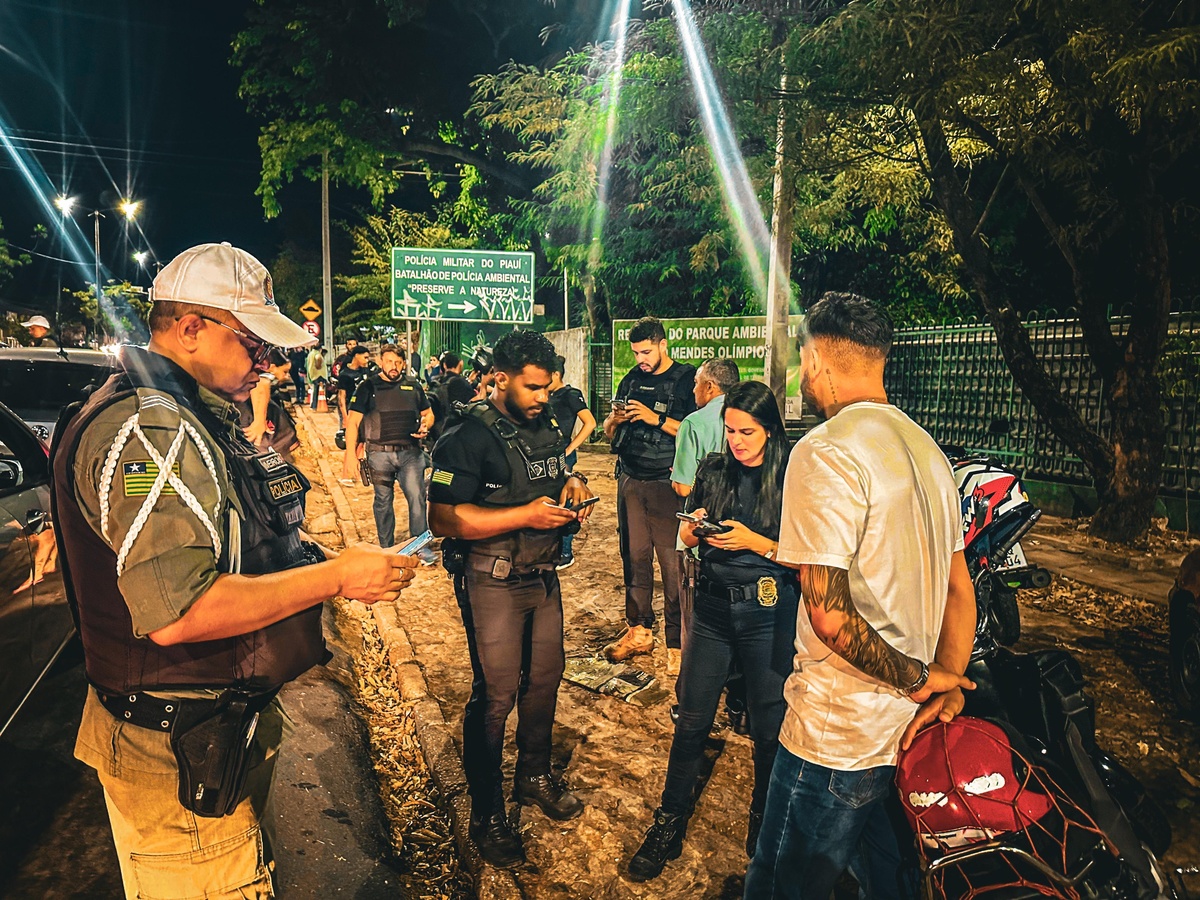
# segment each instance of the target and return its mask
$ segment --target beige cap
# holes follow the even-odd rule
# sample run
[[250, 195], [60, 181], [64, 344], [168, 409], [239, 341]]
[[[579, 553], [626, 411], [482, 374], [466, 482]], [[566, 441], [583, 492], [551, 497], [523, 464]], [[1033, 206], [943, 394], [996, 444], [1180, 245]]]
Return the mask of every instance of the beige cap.
[[152, 297], [156, 301], [170, 301], [207, 306], [232, 312], [242, 324], [263, 341], [281, 347], [312, 346], [318, 340], [283, 314], [274, 300], [271, 276], [264, 265], [247, 252], [223, 242], [198, 245], [183, 252], [162, 268], [154, 280]]
[[27, 328], [32, 326], [44, 328], [48, 330], [50, 329], [50, 324], [46, 317], [38, 315], [31, 317], [28, 321], [21, 323], [23, 327]]

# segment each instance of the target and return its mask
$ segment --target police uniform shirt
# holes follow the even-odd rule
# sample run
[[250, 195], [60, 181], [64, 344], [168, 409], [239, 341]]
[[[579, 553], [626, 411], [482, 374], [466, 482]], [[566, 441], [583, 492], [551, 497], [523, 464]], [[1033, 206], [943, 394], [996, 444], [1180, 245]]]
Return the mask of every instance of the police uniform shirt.
[[[122, 425], [136, 412], [141, 431], [163, 459], [179, 432], [181, 420], [189, 423], [204, 442], [217, 480], [190, 435], [184, 438], [173, 469], [198, 502], [224, 543], [229, 504], [241, 510], [225, 467], [224, 456], [194, 415], [167, 393], [144, 388], [102, 410], [82, 432], [73, 463], [77, 504], [94, 530], [117, 554], [146, 504], [159, 469], [136, 434], [131, 434], [108, 476], [107, 539], [102, 531], [100, 499], [108, 456]], [[177, 621], [212, 585], [220, 574], [212, 536], [200, 517], [169, 483], [145, 516], [144, 524], [129, 548], [117, 585], [128, 607], [136, 636], [141, 637]], [[233, 431], [237, 427], [238, 415], [235, 406], [200, 386], [199, 400]]]
[[638, 398], [638, 388], [656, 389], [664, 384], [675, 383], [676, 387], [670, 406], [665, 412], [667, 417], [681, 422], [685, 417], [696, 410], [694, 391], [696, 369], [692, 366], [675, 362], [662, 373], [654, 374], [644, 372], [636, 366], [622, 378], [615, 393], [618, 398]]
[[[504, 449], [497, 434], [483, 422], [471, 416], [465, 416], [439, 439], [433, 451], [433, 469], [429, 492], [429, 502], [449, 505], [476, 504], [509, 483], [511, 472]], [[559, 491], [555, 488], [547, 490], [546, 496], [558, 499]], [[517, 428], [533, 428], [534, 424], [525, 424]]]
[[[365, 416], [371, 412], [375, 391], [375, 380], [368, 378], [362, 378], [354, 390], [347, 406], [348, 410], [360, 413]], [[418, 384], [401, 379], [397, 382], [387, 382], [387, 384], [402, 384], [405, 388], [412, 389], [416, 394], [416, 407], [419, 413], [430, 408], [430, 403], [422, 387]]]
[[550, 394], [550, 403], [564, 437], [569, 443], [574, 433], [579, 413], [587, 408], [587, 404], [580, 389], [570, 385], [566, 385]]

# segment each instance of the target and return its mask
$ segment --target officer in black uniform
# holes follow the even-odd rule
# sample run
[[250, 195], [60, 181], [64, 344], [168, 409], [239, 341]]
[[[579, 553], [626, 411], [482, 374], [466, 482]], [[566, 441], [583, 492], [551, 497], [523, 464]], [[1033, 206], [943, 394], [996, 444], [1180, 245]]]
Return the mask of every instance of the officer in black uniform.
[[664, 327], [657, 318], [643, 317], [630, 329], [629, 338], [636, 364], [617, 385], [612, 410], [602, 426], [618, 456], [618, 525], [626, 591], [627, 632], [605, 652], [614, 663], [653, 650], [653, 559], [657, 556], [662, 575], [664, 598], [664, 635], [668, 651], [681, 649], [680, 564], [675, 548], [680, 502], [669, 479], [675, 452], [675, 437], [684, 418], [696, 409], [694, 396], [695, 368], [670, 359]]
[[[421, 385], [405, 378], [406, 353], [395, 345], [385, 344], [380, 349], [380, 372], [360, 382], [348, 404], [342, 479], [354, 478], [359, 440], [363, 441], [374, 493], [373, 510], [380, 547], [391, 547], [395, 542], [394, 486], [398, 480], [407, 503], [410, 536], [419, 535], [427, 529], [425, 472], [426, 458], [422, 443], [435, 419], [430, 404]], [[436, 563], [435, 553], [427, 547], [419, 553], [423, 563], [429, 565]]]
[[186, 251], [162, 269], [155, 279], [148, 348], [124, 348], [122, 368], [81, 407], [68, 407], [55, 432], [53, 511], [61, 543], [65, 580], [78, 621], [89, 686], [75, 748], [76, 757], [96, 770], [103, 788], [127, 897], [273, 896], [270, 799], [273, 767], [288, 721], [275, 695], [282, 685], [328, 658], [321, 629], [322, 601], [338, 594], [368, 602], [396, 599], [417, 561], [358, 544], [339, 556], [305, 540], [300, 530], [308, 482], [274, 450], [259, 451], [242, 436], [234, 403], [245, 400], [265, 369], [271, 344], [304, 343], [310, 337], [282, 315], [273, 299], [269, 273], [252, 255], [226, 244], [204, 244]]
[[556, 355], [553, 345], [537, 332], [515, 331], [500, 338], [494, 349], [495, 381], [489, 399], [470, 404], [459, 422], [440, 439], [435, 449], [430, 494], [430, 516], [434, 532], [443, 536], [443, 563], [452, 574], [466, 632], [473, 674], [472, 693], [464, 716], [463, 761], [472, 802], [471, 831], [485, 859], [496, 865], [512, 865], [525, 859], [521, 838], [506, 816], [501, 769], [506, 722], [515, 702], [518, 710], [515, 800], [537, 806], [557, 821], [580, 815], [584, 806], [550, 771], [551, 738], [558, 688], [564, 667], [562, 602], [556, 568], [563, 531], [586, 517], [591, 507], [575, 512], [569, 508], [592, 496], [583, 478], [567, 471], [564, 453], [566, 444], [549, 408], [548, 391]]

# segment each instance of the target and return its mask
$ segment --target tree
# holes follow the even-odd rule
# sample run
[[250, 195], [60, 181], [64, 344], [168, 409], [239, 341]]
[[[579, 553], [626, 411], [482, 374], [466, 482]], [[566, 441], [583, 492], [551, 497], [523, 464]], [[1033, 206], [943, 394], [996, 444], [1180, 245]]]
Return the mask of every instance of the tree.
[[15, 269], [22, 265], [27, 264], [30, 260], [28, 256], [24, 254], [14, 256], [10, 251], [10, 246], [3, 236], [3, 224], [0, 220], [0, 287], [2, 287], [10, 280]]
[[92, 328], [97, 331], [102, 343], [105, 337], [118, 342], [145, 343], [149, 338], [148, 320], [152, 304], [147, 291], [126, 281], [110, 281], [103, 286], [102, 300], [98, 309], [94, 284], [81, 291], [65, 291], [78, 305], [78, 315]]
[[[1172, 279], [1181, 248], [1195, 243], [1195, 195], [1190, 183], [1200, 132], [1197, 71], [1200, 37], [1195, 6], [1161, 2], [1054, 0], [997, 4], [981, 0], [874, 0], [851, 5], [820, 27], [796, 36], [789, 63], [804, 79], [799, 104], [818, 111], [814, 138], [828, 143], [833, 132], [879, 156], [867, 123], [872, 116], [893, 122], [896, 145], [910, 147], [961, 259], [966, 284], [982, 305], [1017, 383], [1046, 422], [1085, 463], [1100, 495], [1092, 532], [1108, 539], [1130, 540], [1148, 527], [1161, 474], [1165, 435], [1159, 362], [1172, 301]], [[1046, 270], [1071, 292], [1091, 360], [1103, 380], [1112, 436], [1105, 437], [1061, 389], [1034, 351], [1023, 326], [1020, 264], [1030, 257], [1010, 252], [1032, 222], [1054, 255]], [[1111, 329], [1109, 311], [1128, 310], [1122, 329]]]

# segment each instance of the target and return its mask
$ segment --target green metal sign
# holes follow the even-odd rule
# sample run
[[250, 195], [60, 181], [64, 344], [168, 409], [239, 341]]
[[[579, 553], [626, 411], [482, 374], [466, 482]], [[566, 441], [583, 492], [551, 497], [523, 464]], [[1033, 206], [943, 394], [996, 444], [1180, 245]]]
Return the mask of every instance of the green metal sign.
[[[768, 328], [765, 316], [661, 319], [667, 334], [669, 354], [673, 360], [699, 367], [705, 360], [721, 356], [732, 359], [738, 366], [742, 379], [765, 380], [765, 362], [768, 339]], [[629, 339], [629, 333], [636, 320], [618, 320], [613, 322], [612, 370], [614, 387], [625, 373], [634, 367], [635, 362]], [[798, 418], [800, 389], [799, 354], [793, 339], [789, 344], [788, 373], [786, 391], [788, 402], [787, 418]], [[789, 334], [794, 339], [803, 317], [796, 315], [789, 317]]]
[[443, 320], [528, 324], [533, 322], [534, 290], [534, 253], [522, 252], [392, 248], [392, 318], [400, 319]]

